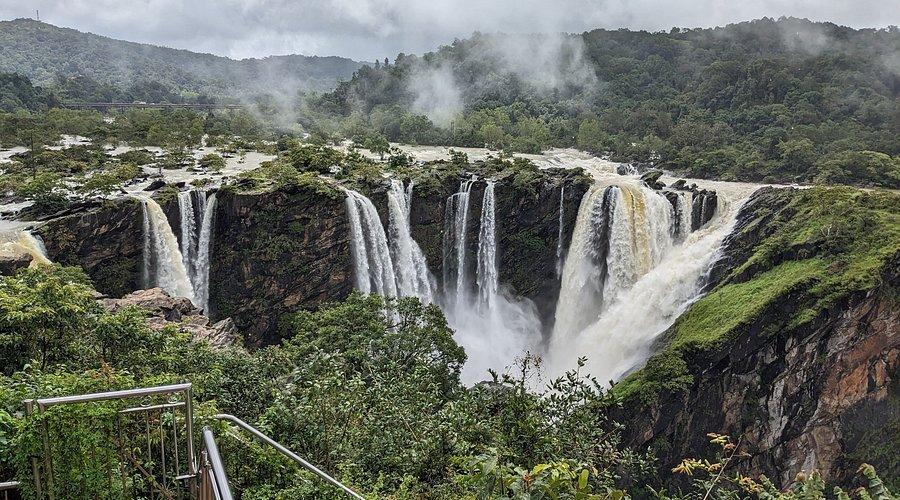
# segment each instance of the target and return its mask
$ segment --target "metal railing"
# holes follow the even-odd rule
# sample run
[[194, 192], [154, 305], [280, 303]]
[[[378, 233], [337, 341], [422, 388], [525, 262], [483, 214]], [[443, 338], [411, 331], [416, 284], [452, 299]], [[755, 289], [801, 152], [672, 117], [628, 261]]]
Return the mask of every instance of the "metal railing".
[[219, 454], [218, 447], [212, 431], [209, 427], [204, 427], [203, 432], [203, 451], [201, 452], [202, 460], [200, 471], [200, 486], [198, 500], [233, 500], [231, 489], [223, 463]]
[[[186, 493], [193, 496], [197, 474], [197, 461], [194, 453], [192, 392], [190, 383], [165, 386], [31, 400], [25, 401], [27, 413], [35, 419], [42, 454], [32, 457], [32, 471], [36, 498], [52, 500], [82, 496], [101, 489], [111, 497], [183, 498]], [[88, 408], [83, 405], [109, 402], [109, 406], [98, 412], [98, 406]], [[135, 406], [128, 406], [123, 402], [136, 399], [141, 402]], [[62, 406], [73, 408], [72, 412], [54, 411]]]
[[359, 500], [366, 500], [362, 496], [294, 453], [290, 450], [252, 426], [240, 419], [232, 415], [226, 414], [217, 414], [213, 418], [230, 422], [249, 433], [262, 442], [272, 447], [277, 451], [341, 490], [353, 497]]
[[[98, 498], [194, 498], [198, 500], [234, 500], [235, 496], [213, 432], [208, 426], [203, 428], [199, 461], [194, 453], [192, 384], [184, 384], [60, 397], [26, 400], [26, 409], [35, 427], [38, 453], [31, 457], [34, 492], [37, 499]], [[355, 499], [364, 500], [362, 496], [241, 419], [230, 414], [217, 414], [212, 418], [231, 423]], [[22, 485], [18, 481], [0, 482], [0, 500], [18, 499]], [[85, 409], [82, 405], [108, 402], [113, 406], [91, 411], [61, 412], [53, 409], [65, 406]], [[122, 404], [134, 398], [142, 402], [137, 405]], [[97, 421], [87, 422], [87, 417], [98, 417]]]
[[11, 498], [18, 498], [18, 493], [20, 490], [20, 483], [17, 481], [9, 481], [5, 482], [0, 482], [0, 493], [2, 493], [2, 500], [11, 500]]

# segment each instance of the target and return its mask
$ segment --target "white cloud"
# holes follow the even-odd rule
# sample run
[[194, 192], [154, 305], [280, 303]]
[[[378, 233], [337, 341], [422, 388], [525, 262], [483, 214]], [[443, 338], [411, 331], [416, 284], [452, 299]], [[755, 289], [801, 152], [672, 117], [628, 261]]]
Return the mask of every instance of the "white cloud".
[[42, 21], [117, 38], [227, 55], [235, 58], [294, 53], [346, 56], [364, 60], [394, 56], [397, 52], [419, 53], [479, 30], [486, 33], [579, 32], [597, 27], [660, 30], [674, 26], [689, 27], [713, 26], [762, 17], [794, 16], [858, 27], [879, 27], [900, 23], [898, 0], [763, 0], [743, 3], [730, 0], [487, 0], [83, 0], [0, 0], [0, 18], [33, 17], [35, 9], [40, 9]]

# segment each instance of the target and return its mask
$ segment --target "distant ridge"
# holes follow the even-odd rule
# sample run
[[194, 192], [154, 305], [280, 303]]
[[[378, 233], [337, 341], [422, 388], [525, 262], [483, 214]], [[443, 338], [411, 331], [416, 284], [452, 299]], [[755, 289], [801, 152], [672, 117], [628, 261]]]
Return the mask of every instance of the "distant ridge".
[[0, 72], [19, 73], [27, 76], [37, 85], [54, 86], [61, 78], [86, 77], [101, 84], [123, 89], [148, 82], [160, 83], [176, 93], [222, 97], [248, 97], [265, 93], [280, 95], [293, 95], [299, 90], [327, 91], [334, 88], [338, 80], [347, 79], [364, 64], [346, 58], [293, 55], [237, 60], [215, 55], [119, 40], [49, 24], [31, 19], [18, 19], [10, 21], [0, 21]]

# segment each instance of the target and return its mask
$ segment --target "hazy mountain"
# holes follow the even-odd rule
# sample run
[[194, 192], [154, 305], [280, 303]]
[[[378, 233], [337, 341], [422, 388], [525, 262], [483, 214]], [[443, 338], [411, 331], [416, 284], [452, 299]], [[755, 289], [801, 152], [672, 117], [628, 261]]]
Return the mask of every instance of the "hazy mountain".
[[200, 94], [245, 97], [263, 93], [294, 95], [297, 90], [331, 90], [339, 80], [348, 78], [363, 64], [346, 58], [293, 55], [237, 60], [219, 56], [113, 39], [28, 19], [0, 22], [0, 72], [14, 72], [28, 76], [37, 85], [58, 86], [61, 80], [74, 77], [85, 77], [100, 84], [123, 89], [155, 82], [183, 95]]

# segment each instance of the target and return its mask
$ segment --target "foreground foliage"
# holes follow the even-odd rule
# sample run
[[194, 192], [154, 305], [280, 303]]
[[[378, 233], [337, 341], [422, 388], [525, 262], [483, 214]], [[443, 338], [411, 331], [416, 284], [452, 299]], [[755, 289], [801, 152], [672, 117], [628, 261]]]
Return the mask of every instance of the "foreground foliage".
[[[96, 459], [112, 452], [104, 436], [119, 408], [115, 403], [56, 408], [40, 420], [23, 414], [23, 399], [93, 392], [191, 380], [194, 384], [197, 415], [201, 422], [216, 411], [237, 415], [372, 498], [418, 498], [617, 499], [630, 497], [700, 498], [693, 492], [669, 496], [660, 491], [653, 456], [625, 448], [618, 437], [622, 426], [605, 417], [619, 399], [576, 370], [552, 382], [545, 392], [531, 390], [541, 361], [527, 355], [511, 373], [491, 374], [488, 381], [467, 389], [458, 380], [465, 357], [439, 309], [410, 298], [387, 302], [376, 296], [351, 295], [347, 300], [314, 312], [299, 312], [283, 319], [284, 344], [249, 352], [237, 346], [217, 349], [189, 337], [174, 323], [160, 330], [149, 329], [141, 311], [132, 308], [109, 313], [94, 300], [91, 286], [79, 270], [57, 266], [22, 270], [14, 277], [0, 277], [0, 451], [0, 474], [24, 481], [29, 499], [30, 457], [42, 453], [38, 424], [67, 436], [55, 449], [54, 463], [64, 465], [58, 478], [70, 498], [116, 498], [126, 491], [106, 484], [138, 484], [142, 477], [120, 478]], [[234, 483], [246, 499], [314, 497], [337, 498], [335, 491], [271, 450], [245, 441], [221, 424], [214, 424]], [[722, 498], [744, 498], [759, 493], [722, 482], [716, 489]]]

